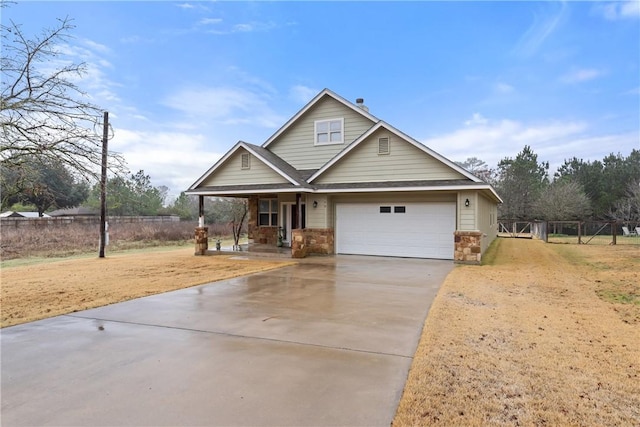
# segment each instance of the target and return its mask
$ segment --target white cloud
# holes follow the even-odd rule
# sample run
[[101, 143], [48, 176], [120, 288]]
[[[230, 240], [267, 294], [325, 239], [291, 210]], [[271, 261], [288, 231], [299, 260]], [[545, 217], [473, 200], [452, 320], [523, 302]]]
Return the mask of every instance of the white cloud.
[[219, 18], [203, 18], [197, 23], [200, 25], [213, 25], [218, 24], [223, 22], [223, 19]]
[[173, 198], [186, 189], [205, 171], [209, 168], [223, 155], [208, 149], [208, 139], [205, 135], [198, 133], [164, 132], [116, 129], [114, 138], [110, 142], [110, 148], [122, 154], [126, 160], [128, 168], [134, 173], [142, 169], [151, 177], [153, 186], [165, 185], [170, 188], [170, 193]]
[[581, 121], [570, 121], [548, 120], [536, 123], [527, 123], [510, 119], [490, 120], [475, 112], [471, 119], [464, 122], [464, 127], [458, 129], [448, 133], [424, 139], [423, 143], [448, 158], [455, 160], [462, 161], [470, 157], [477, 157], [494, 168], [503, 157], [514, 157], [525, 145], [529, 145], [538, 154], [541, 161], [555, 161], [562, 162], [565, 158], [583, 154], [587, 140], [584, 134], [588, 127], [586, 123]]
[[87, 46], [91, 51], [109, 54], [112, 52], [111, 48], [107, 46], [88, 39], [82, 39], [81, 42]]
[[502, 94], [507, 94], [512, 93], [516, 90], [515, 89], [514, 87], [510, 85], [505, 83], [499, 82], [494, 85], [494, 90], [499, 93]]
[[295, 85], [290, 89], [289, 93], [289, 97], [294, 101], [306, 104], [316, 95], [321, 91], [316, 89], [315, 89], [302, 85]]
[[[266, 32], [280, 27], [281, 26], [272, 21], [264, 22], [253, 21], [251, 22], [233, 24], [231, 27], [226, 28], [222, 28], [208, 29], [204, 32], [211, 34], [224, 35], [239, 33]], [[287, 26], [296, 24], [286, 23]]]
[[151, 38], [142, 37], [138, 35], [131, 35], [133, 36], [128, 36], [120, 38], [119, 41], [124, 44], [130, 44], [149, 43], [153, 43], [155, 40]]
[[615, 20], [640, 18], [640, 1], [636, 0], [629, 0], [625, 1], [609, 2], [602, 4], [598, 4], [594, 5], [593, 10], [596, 14], [603, 16], [606, 20], [615, 21]]
[[[533, 22], [517, 43], [514, 52], [517, 56], [530, 57], [534, 55], [548, 38], [552, 35], [563, 19], [567, 8], [565, 3], [560, 3], [560, 9], [539, 14], [534, 14]], [[555, 7], [558, 3], [553, 3], [550, 7]]]
[[479, 113], [473, 113], [472, 118], [464, 122], [465, 126], [467, 126], [484, 125], [488, 123], [488, 120]]
[[592, 80], [602, 76], [606, 74], [605, 71], [591, 68], [586, 69], [577, 69], [569, 72], [560, 78], [562, 82], [573, 84], [580, 83]]
[[99, 43], [94, 42], [88, 39], [82, 39], [78, 45], [60, 44], [55, 47], [57, 55], [41, 67], [40, 71], [46, 74], [50, 74], [73, 64], [83, 64], [82, 68], [84, 72], [80, 74], [69, 73], [64, 77], [85, 92], [92, 103], [99, 105], [111, 105], [115, 102], [121, 102], [115, 89], [121, 85], [109, 78], [104, 70], [113, 68], [113, 66], [105, 56], [112, 52], [109, 48]]
[[216, 121], [223, 124], [235, 124], [246, 123], [269, 128], [276, 128], [284, 122], [284, 118], [270, 107], [268, 102], [269, 98], [268, 93], [236, 87], [192, 87], [179, 90], [166, 98], [163, 102], [166, 106], [182, 112], [192, 121], [196, 122], [200, 119], [205, 119], [209, 121]]

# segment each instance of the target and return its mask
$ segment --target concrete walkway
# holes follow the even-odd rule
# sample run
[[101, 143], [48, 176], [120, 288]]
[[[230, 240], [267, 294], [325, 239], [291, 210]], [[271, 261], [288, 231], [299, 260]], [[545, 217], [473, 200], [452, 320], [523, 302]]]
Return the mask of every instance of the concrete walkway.
[[124, 425], [147, 426], [176, 425], [317, 426], [338, 425], [389, 426], [395, 412], [428, 309], [442, 281], [453, 267], [452, 262], [444, 261], [351, 256], [305, 258], [299, 265], [140, 299], [12, 327], [1, 330], [1, 425], [40, 425]]

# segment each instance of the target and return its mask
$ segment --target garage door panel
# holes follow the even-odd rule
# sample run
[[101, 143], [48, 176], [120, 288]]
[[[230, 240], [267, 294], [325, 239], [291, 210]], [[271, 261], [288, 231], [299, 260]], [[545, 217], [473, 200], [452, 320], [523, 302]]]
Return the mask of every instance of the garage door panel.
[[[380, 203], [345, 203], [336, 205], [336, 248], [338, 253], [390, 256], [453, 259], [453, 233], [455, 229], [455, 203], [392, 203], [382, 202]], [[387, 206], [391, 208], [391, 213], [380, 213], [380, 206]], [[395, 206], [403, 206], [405, 213], [394, 212]]]

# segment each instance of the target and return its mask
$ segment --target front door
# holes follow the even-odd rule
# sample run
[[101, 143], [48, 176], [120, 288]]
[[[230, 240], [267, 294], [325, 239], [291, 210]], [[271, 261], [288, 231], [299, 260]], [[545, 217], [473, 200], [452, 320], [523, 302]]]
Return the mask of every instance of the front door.
[[[296, 223], [297, 213], [296, 204], [293, 202], [284, 202], [281, 206], [281, 222], [283, 241], [284, 246], [291, 246], [291, 232]], [[301, 206], [302, 213], [301, 224], [301, 228], [306, 228], [306, 206], [303, 202]]]

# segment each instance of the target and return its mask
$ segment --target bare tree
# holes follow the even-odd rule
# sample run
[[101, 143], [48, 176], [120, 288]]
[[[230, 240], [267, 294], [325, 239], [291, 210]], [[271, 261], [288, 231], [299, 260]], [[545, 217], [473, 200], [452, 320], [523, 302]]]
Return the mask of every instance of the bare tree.
[[463, 161], [456, 161], [455, 163], [484, 181], [491, 184], [494, 184], [496, 180], [496, 171], [488, 166], [485, 161], [481, 160], [476, 157], [470, 157]]
[[248, 204], [247, 199], [235, 198], [231, 199], [227, 199], [227, 205], [229, 210], [230, 218], [234, 240], [234, 249], [239, 251], [239, 240], [248, 211]]
[[565, 180], [554, 182], [544, 190], [535, 202], [533, 206], [533, 211], [537, 218], [552, 221], [557, 221], [583, 219], [588, 218], [592, 212], [590, 200], [581, 185], [572, 181]]
[[608, 214], [609, 218], [625, 223], [627, 225], [636, 225], [640, 224], [640, 181], [629, 183], [626, 190], [626, 197], [619, 199], [610, 210]]
[[[0, 151], [1, 168], [32, 168], [28, 160], [35, 157], [59, 162], [75, 173], [88, 179], [100, 177], [101, 147], [100, 122], [102, 118], [102, 110], [88, 101], [88, 96], [74, 83], [86, 73], [86, 65], [82, 63], [77, 64], [61, 60], [60, 46], [71, 38], [69, 34], [74, 27], [69, 19], [65, 17], [53, 28], [43, 30], [42, 35], [31, 38], [24, 34], [19, 25], [12, 21], [1, 25], [2, 39], [0, 111], [1, 134]], [[110, 170], [118, 172], [124, 167], [121, 155], [111, 154]]]

